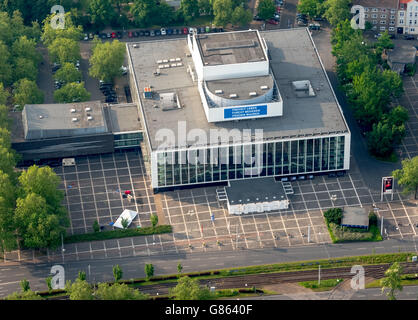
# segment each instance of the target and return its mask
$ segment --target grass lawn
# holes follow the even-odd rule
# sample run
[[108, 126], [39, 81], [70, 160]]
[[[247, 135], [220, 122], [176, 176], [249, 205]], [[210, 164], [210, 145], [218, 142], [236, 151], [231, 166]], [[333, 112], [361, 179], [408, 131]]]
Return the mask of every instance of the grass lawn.
[[321, 280], [320, 284], [319, 285], [317, 280], [300, 282], [298, 284], [306, 288], [311, 289], [315, 292], [329, 291], [330, 290], [336, 286], [341, 282], [344, 280], [342, 279], [329, 279], [325, 280]]
[[360, 241], [383, 241], [379, 228], [375, 225], [371, 225], [368, 231], [363, 229], [355, 228], [341, 227], [333, 223], [327, 223], [327, 227], [330, 234], [331, 239], [333, 243], [349, 242]]

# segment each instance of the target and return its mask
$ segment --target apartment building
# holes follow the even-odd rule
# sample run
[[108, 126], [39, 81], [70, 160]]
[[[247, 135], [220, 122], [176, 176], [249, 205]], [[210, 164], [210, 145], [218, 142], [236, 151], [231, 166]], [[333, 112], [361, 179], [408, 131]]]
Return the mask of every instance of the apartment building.
[[381, 32], [388, 31], [389, 33], [393, 33], [397, 32], [397, 22], [399, 3], [401, 1], [406, 1], [404, 0], [353, 0], [352, 5], [360, 5], [364, 7], [365, 15], [365, 20], [366, 24], [369, 23], [372, 25], [372, 30], [377, 32]]
[[418, 34], [418, 0], [399, 0], [398, 14], [397, 33], [402, 34]]

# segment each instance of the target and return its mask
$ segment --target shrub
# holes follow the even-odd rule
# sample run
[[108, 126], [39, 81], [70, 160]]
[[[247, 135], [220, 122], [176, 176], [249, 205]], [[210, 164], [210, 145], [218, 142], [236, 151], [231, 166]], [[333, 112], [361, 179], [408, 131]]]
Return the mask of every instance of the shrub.
[[369, 214], [369, 226], [375, 225], [376, 227], [377, 225], [377, 223], [378, 219], [376, 214], [372, 211]]
[[342, 217], [342, 212], [343, 212], [341, 208], [332, 208], [324, 212], [324, 216], [328, 224], [329, 223], [333, 223], [337, 225], [340, 225]]
[[93, 224], [93, 228], [94, 232], [98, 232], [100, 231], [100, 227], [98, 222], [96, 219]]

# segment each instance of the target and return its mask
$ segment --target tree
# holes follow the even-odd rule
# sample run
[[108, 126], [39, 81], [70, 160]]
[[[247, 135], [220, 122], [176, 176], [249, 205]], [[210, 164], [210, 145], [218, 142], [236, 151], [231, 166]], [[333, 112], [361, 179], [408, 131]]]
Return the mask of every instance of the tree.
[[156, 16], [155, 17], [154, 23], [158, 25], [164, 26], [168, 26], [171, 25], [174, 20], [175, 16], [175, 12], [172, 6], [168, 4], [165, 2], [160, 2], [158, 6], [158, 12]]
[[200, 14], [211, 15], [213, 14], [213, 11], [212, 0], [198, 0], [198, 2], [199, 10]]
[[231, 20], [232, 15], [233, 11], [233, 7], [232, 0], [214, 0], [213, 5], [214, 20], [214, 24], [217, 26], [224, 26], [230, 22]]
[[80, 58], [80, 48], [79, 44], [76, 40], [65, 38], [57, 38], [48, 46], [49, 54], [52, 61], [57, 62], [63, 64], [67, 62], [76, 63]]
[[394, 177], [398, 180], [398, 184], [403, 187], [403, 194], [407, 194], [414, 191], [414, 199], [417, 199], [418, 181], [418, 156], [413, 157], [415, 158], [410, 159], [406, 159], [402, 161], [402, 168], [396, 170], [392, 173]]
[[20, 80], [21, 79], [26, 79], [32, 81], [36, 81], [38, 74], [38, 70], [37, 66], [32, 60], [25, 58], [23, 58], [19, 57], [15, 59], [15, 65], [13, 74], [13, 78], [15, 82]]
[[184, 276], [179, 279], [178, 283], [170, 292], [170, 296], [175, 297], [175, 300], [206, 300], [211, 298], [212, 296], [208, 288], [199, 287], [199, 283], [197, 279], [192, 279], [188, 276]]
[[237, 25], [242, 26], [240, 27], [246, 26], [251, 22], [253, 18], [252, 13], [250, 10], [246, 10], [242, 7], [241, 6], [237, 6], [234, 10], [232, 14], [231, 23], [232, 21], [233, 25]]
[[129, 287], [125, 284], [116, 283], [111, 285], [104, 283], [100, 283], [96, 292], [96, 296], [101, 300], [144, 300], [149, 299], [147, 295], [143, 294], [138, 290]]
[[324, 10], [323, 3], [325, 1], [319, 0], [300, 0], [297, 8], [299, 13], [305, 14], [311, 18], [322, 16]]
[[14, 84], [13, 97], [14, 103], [20, 106], [21, 110], [27, 104], [42, 104], [44, 100], [44, 96], [43, 92], [39, 90], [37, 86], [35, 81], [27, 80], [29, 79], [22, 79]]
[[158, 223], [158, 216], [155, 214], [151, 214], [150, 218], [152, 225], [153, 228], [155, 228], [155, 227]]
[[54, 100], [59, 103], [64, 103], [79, 102], [88, 101], [90, 98], [90, 93], [86, 90], [84, 86], [84, 82], [80, 82], [82, 83], [69, 83], [54, 92]]
[[341, 208], [331, 208], [324, 212], [324, 216], [327, 222], [330, 223], [334, 223], [338, 225], [340, 225], [342, 217], [343, 217], [343, 212]]
[[80, 71], [76, 68], [74, 64], [68, 62], [63, 64], [61, 68], [56, 72], [54, 76], [55, 80], [61, 81], [65, 84], [78, 82], [82, 80], [82, 76]]
[[384, 31], [378, 39], [375, 44], [376, 49], [379, 49], [379, 54], [381, 54], [384, 48], [385, 49], [393, 49], [394, 47], [393, 41], [391, 39], [389, 35], [388, 31]]
[[119, 265], [117, 265], [113, 267], [113, 274], [115, 281], [116, 282], [117, 282], [122, 278], [123, 274], [123, 272]]
[[52, 14], [46, 17], [43, 24], [42, 40], [45, 46], [49, 47], [53, 43], [55, 39], [60, 38], [70, 39], [75, 41], [79, 41], [82, 37], [83, 33], [83, 28], [80, 26], [75, 26], [71, 12], [67, 12], [65, 15], [65, 28], [61, 29], [57, 28], [57, 29], [52, 28], [51, 20], [56, 14]]
[[134, 0], [130, 7], [130, 11], [133, 17], [135, 22], [141, 27], [147, 27], [153, 24], [154, 20], [158, 15], [158, 8], [156, 0]]
[[18, 198], [14, 218], [15, 224], [19, 234], [22, 239], [25, 248], [44, 248], [51, 247], [56, 248], [60, 242], [60, 236], [65, 233], [65, 228], [60, 225], [58, 217], [55, 215], [50, 213], [48, 206], [44, 198], [34, 193], [30, 193], [24, 198]]
[[123, 228], [123, 229], [127, 229], [129, 225], [129, 220], [125, 218], [122, 218], [121, 223], [121, 224]]
[[393, 135], [390, 126], [386, 123], [380, 121], [377, 124], [373, 124], [373, 128], [371, 132], [368, 133], [367, 138], [368, 148], [370, 153], [374, 155], [379, 157], [383, 157], [383, 158], [388, 156], [392, 153], [393, 149]]
[[350, 19], [350, 6], [351, 0], [328, 0], [325, 2], [325, 6], [326, 10], [325, 11], [324, 16], [332, 26], [336, 26], [338, 23], [347, 19]]
[[183, 14], [183, 16], [186, 22], [190, 22], [193, 18], [195, 18], [199, 16], [199, 5], [198, 0], [181, 0], [180, 6], [180, 10]]
[[397, 290], [401, 291], [403, 290], [403, 286], [401, 284], [401, 280], [402, 268], [399, 263], [400, 262], [396, 262], [392, 264], [392, 265], [387, 271], [386, 269], [385, 275], [386, 277], [381, 280], [382, 292], [384, 294], [385, 290], [389, 289], [389, 292], [387, 294], [389, 300], [396, 300], [395, 293]]
[[16, 237], [15, 228], [13, 220], [15, 205], [15, 187], [11, 180], [9, 175], [0, 170], [0, 250], [10, 250], [15, 248], [16, 244]]
[[2, 83], [6, 86], [10, 85], [12, 82], [12, 66], [10, 60], [10, 53], [8, 48], [0, 39], [0, 83]]
[[35, 40], [34, 39], [30, 39], [26, 36], [22, 36], [16, 40], [13, 44], [11, 50], [13, 57], [18, 58], [16, 57], [28, 59], [30, 60], [37, 66], [42, 59], [42, 55], [38, 52], [36, 48], [37, 44]]
[[28, 291], [19, 292], [15, 292], [6, 297], [5, 300], [42, 300], [44, 299], [35, 292], [31, 290], [26, 290]]
[[154, 274], [154, 268], [153, 264], [147, 264], [145, 265], [145, 269], [146, 279], [149, 280]]
[[267, 20], [271, 18], [274, 14], [276, 10], [275, 4], [274, 4], [273, 0], [260, 0], [259, 3], [257, 10], [259, 18], [260, 18], [263, 20]]
[[178, 273], [181, 274], [181, 273], [183, 269], [183, 265], [182, 267], [181, 263], [178, 263], [177, 268]]
[[84, 280], [76, 279], [74, 283], [71, 283], [71, 281], [67, 281], [65, 288], [66, 291], [69, 296], [70, 300], [94, 300], [93, 291], [90, 285]]
[[51, 293], [53, 289], [52, 284], [52, 277], [50, 276], [45, 279], [48, 289], [48, 292]]
[[98, 222], [96, 219], [93, 224], [93, 228], [94, 232], [98, 232], [100, 231], [100, 227]]
[[121, 75], [121, 67], [124, 61], [126, 52], [125, 51], [125, 45], [117, 40], [111, 42], [106, 42], [98, 45], [94, 48], [90, 61], [91, 67], [89, 71], [91, 76], [96, 78], [100, 80], [110, 81], [114, 78]]
[[23, 292], [30, 290], [30, 286], [29, 282], [25, 279], [24, 279], [20, 281], [20, 285]]
[[110, 0], [90, 0], [89, 3], [89, 11], [91, 19], [92, 24], [98, 29], [109, 24], [115, 14], [115, 11]]
[[86, 273], [83, 271], [79, 271], [78, 274], [78, 279], [82, 280], [80, 281], [85, 281], [86, 279]]
[[[5, 89], [3, 83], [0, 82], [0, 105], [5, 105], [9, 96], [8, 90], [7, 92]], [[1, 127], [1, 122], [0, 125]]]

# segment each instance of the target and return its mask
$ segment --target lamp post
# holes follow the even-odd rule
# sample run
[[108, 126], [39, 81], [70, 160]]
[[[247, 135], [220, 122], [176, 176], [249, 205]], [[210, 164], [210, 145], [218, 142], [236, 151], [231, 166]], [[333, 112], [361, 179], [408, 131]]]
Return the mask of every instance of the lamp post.
[[63, 234], [61, 234], [62, 249], [62, 255], [63, 265], [65, 261], [64, 260], [64, 253], [65, 251], [63, 239]]

